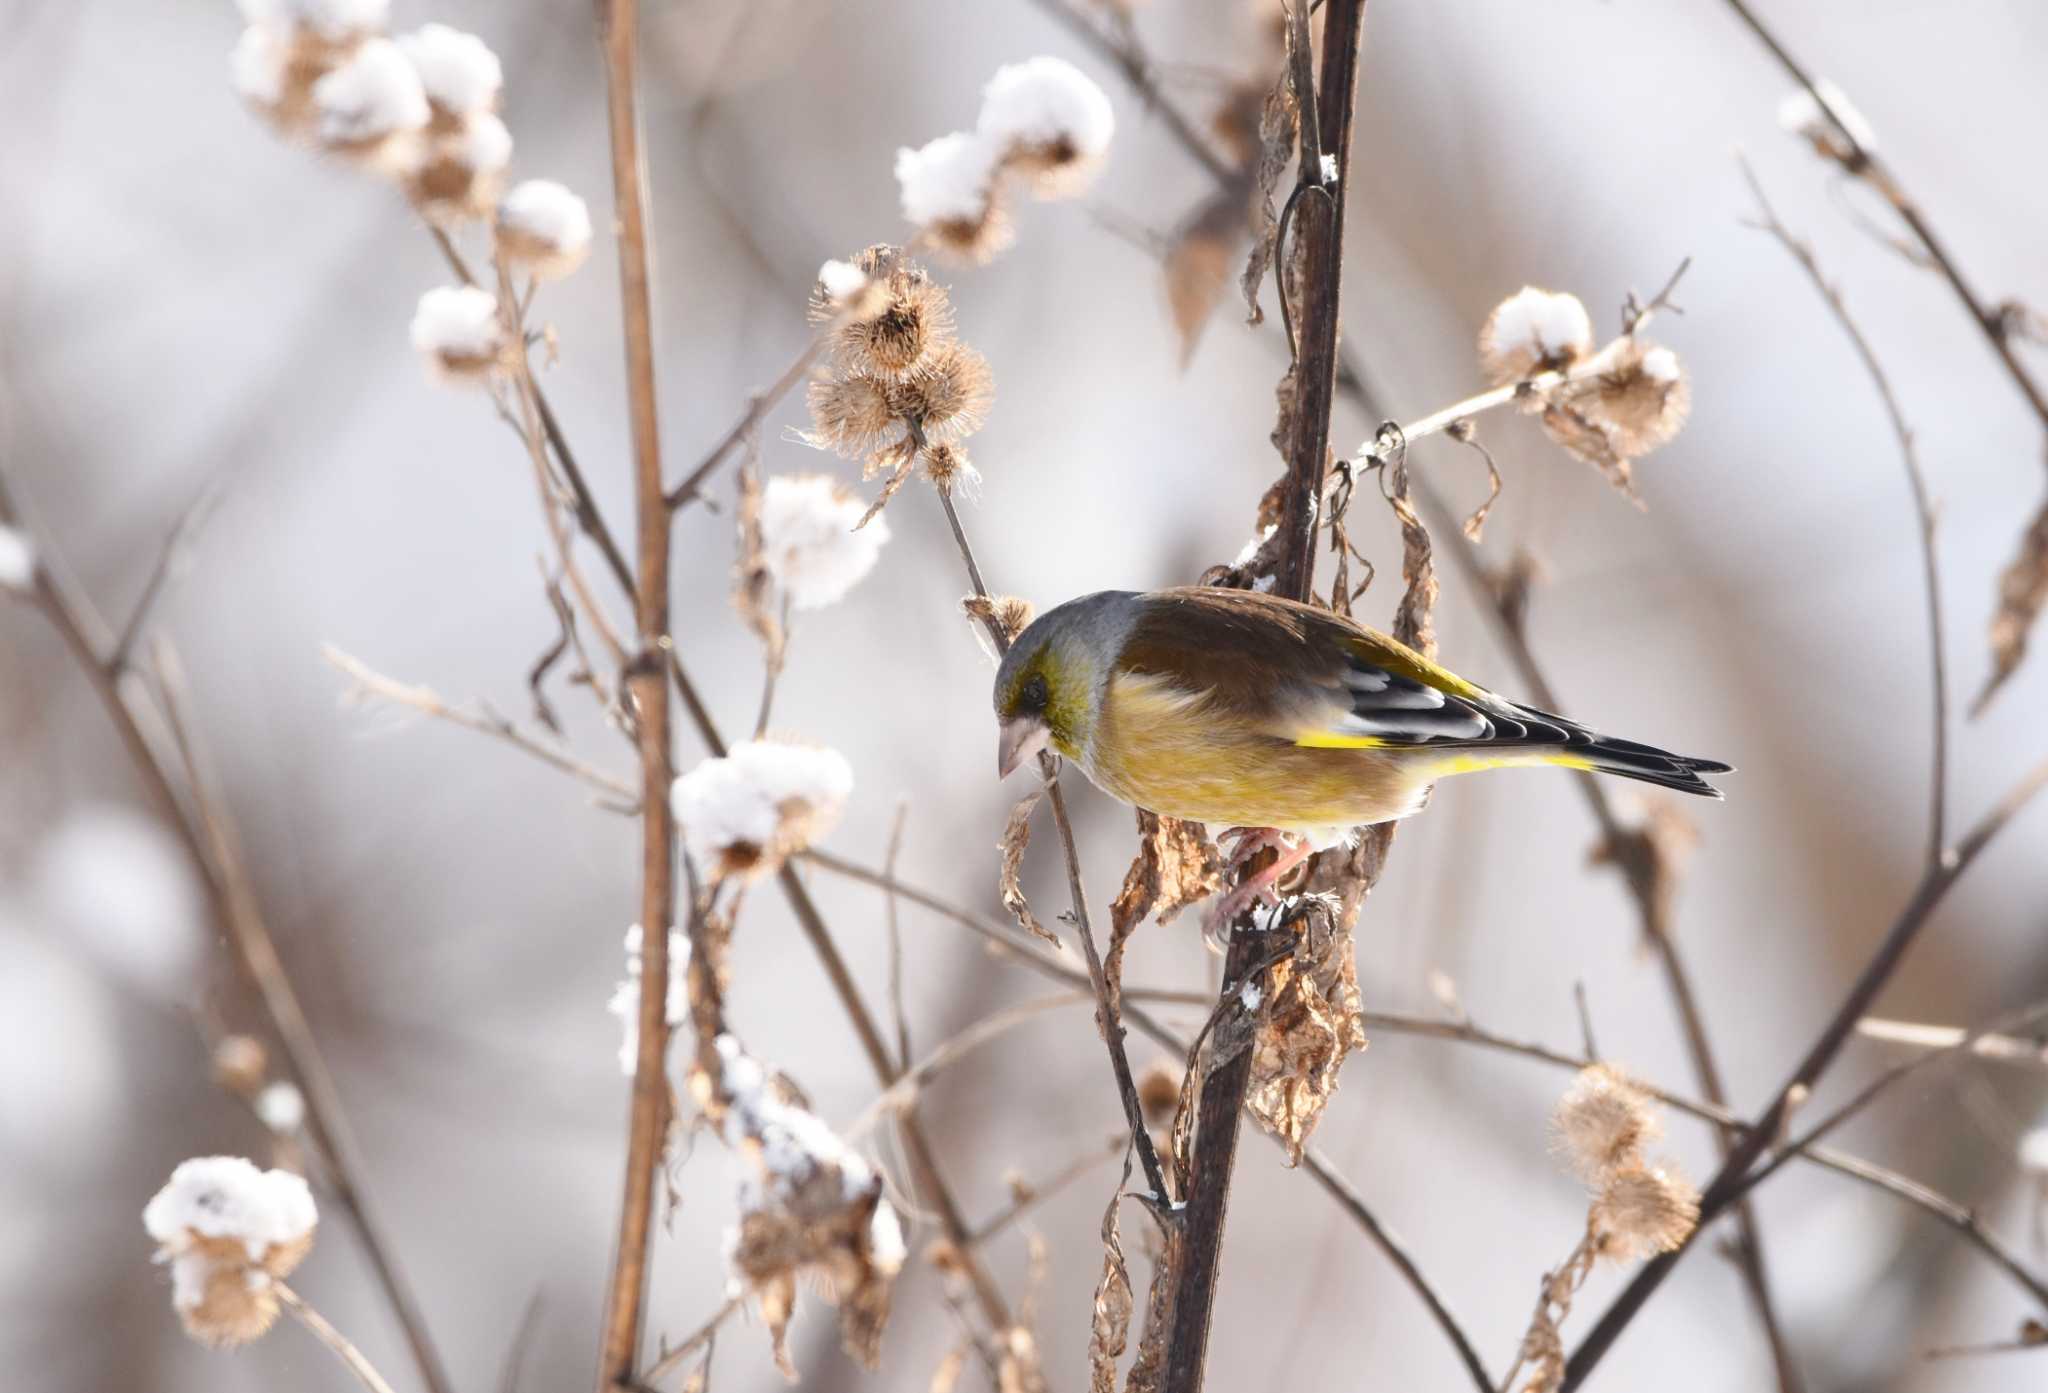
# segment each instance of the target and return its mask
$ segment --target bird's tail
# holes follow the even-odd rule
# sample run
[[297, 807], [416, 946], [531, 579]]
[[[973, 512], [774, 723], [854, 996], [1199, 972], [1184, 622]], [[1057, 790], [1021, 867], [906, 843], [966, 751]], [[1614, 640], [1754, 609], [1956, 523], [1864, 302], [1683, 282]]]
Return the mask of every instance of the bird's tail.
[[1486, 710], [1495, 733], [1491, 738], [1445, 749], [1431, 772], [1435, 776], [1514, 766], [1555, 766], [1635, 779], [1685, 793], [1719, 799], [1723, 795], [1701, 775], [1733, 772], [1732, 766], [1718, 761], [1677, 755], [1649, 745], [1605, 736], [1560, 716], [1502, 702], [1499, 710]]
[[1723, 794], [1701, 776], [1734, 772], [1731, 766], [1722, 762], [1676, 755], [1641, 743], [1593, 735], [1590, 744], [1571, 746], [1559, 751], [1560, 761], [1597, 772], [1631, 778], [1686, 793], [1719, 799]]

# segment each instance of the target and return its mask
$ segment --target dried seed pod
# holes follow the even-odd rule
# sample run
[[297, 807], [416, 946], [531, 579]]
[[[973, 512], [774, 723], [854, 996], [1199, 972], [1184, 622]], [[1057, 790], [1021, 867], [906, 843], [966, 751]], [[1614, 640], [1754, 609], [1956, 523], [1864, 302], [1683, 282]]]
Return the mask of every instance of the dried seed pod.
[[1582, 303], [1574, 296], [1527, 286], [1496, 306], [1484, 324], [1479, 337], [1479, 355], [1486, 374], [1497, 386], [1520, 381], [1538, 373], [1568, 367], [1593, 351], [1592, 323]]
[[1683, 367], [1671, 349], [1629, 339], [1619, 347], [1613, 367], [1572, 392], [1572, 402], [1607, 428], [1608, 441], [1616, 453], [1627, 459], [1638, 458], [1669, 442], [1681, 430], [1690, 409], [1690, 389]]
[[929, 441], [961, 440], [981, 428], [993, 395], [993, 377], [985, 357], [969, 346], [953, 341], [939, 346], [912, 371], [890, 386], [888, 397], [893, 413], [918, 423]]
[[1618, 1171], [1640, 1165], [1645, 1147], [1658, 1137], [1662, 1129], [1649, 1096], [1619, 1069], [1604, 1062], [1581, 1070], [1554, 1108], [1550, 1122], [1553, 1147], [1566, 1161], [1574, 1173], [1590, 1184], [1598, 1184]]
[[1594, 1203], [1589, 1218], [1601, 1255], [1625, 1261], [1677, 1250], [1690, 1236], [1699, 1218], [1699, 1192], [1674, 1169], [1666, 1166], [1641, 1166], [1622, 1171], [1608, 1179]]
[[884, 380], [863, 371], [844, 378], [813, 382], [806, 392], [814, 426], [800, 438], [815, 448], [832, 450], [844, 458], [868, 457], [898, 440], [903, 432], [901, 419], [892, 402], [892, 389]]
[[[834, 361], [843, 373], [868, 373], [890, 381], [915, 368], [931, 350], [952, 339], [954, 323], [950, 299], [922, 268], [909, 261], [894, 247], [879, 245], [864, 249], [850, 264], [887, 292], [887, 302], [872, 315], [856, 315], [833, 335], [831, 347]], [[814, 290], [809, 312], [814, 323], [828, 323], [841, 311]]]

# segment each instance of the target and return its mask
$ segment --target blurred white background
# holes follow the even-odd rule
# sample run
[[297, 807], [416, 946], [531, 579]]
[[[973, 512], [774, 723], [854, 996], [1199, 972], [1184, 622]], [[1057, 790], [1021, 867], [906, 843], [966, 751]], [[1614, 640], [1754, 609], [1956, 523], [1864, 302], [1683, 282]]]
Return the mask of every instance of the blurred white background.
[[[542, 1301], [523, 1388], [587, 1384], [622, 1170], [626, 1092], [606, 1003], [636, 900], [637, 831], [554, 772], [450, 727], [343, 708], [327, 641], [394, 676], [525, 714], [524, 670], [556, 634], [534, 565], [545, 544], [523, 455], [483, 401], [426, 382], [404, 338], [415, 298], [446, 275], [419, 225], [389, 190], [281, 144], [237, 105], [225, 77], [239, 18], [230, 4], [3, 0], [0, 19], [0, 462], [77, 581], [107, 613], [126, 614], [171, 519], [223, 469], [237, 477], [163, 606], [264, 899], [369, 1158], [369, 1182], [461, 1388], [491, 1387], [528, 1299]], [[1790, 258], [1758, 232], [1730, 151], [1746, 149], [1787, 222], [1810, 237], [1894, 376], [1938, 495], [1951, 672], [1961, 705], [1982, 681], [1995, 578], [2043, 491], [2041, 431], [1948, 289], [1856, 228], [1823, 165], [1773, 119], [1787, 83], [1723, 5], [1374, 4], [1368, 12], [1347, 275], [1347, 332], [1398, 416], [1414, 417], [1478, 387], [1471, 337], [1491, 304], [1527, 281], [1577, 292], [1601, 319], [1693, 257], [1663, 340], [1693, 374], [1692, 424], [1640, 469], [1641, 513], [1519, 421], [1485, 426], [1507, 480], [1484, 550], [1542, 558], [1531, 636], [1573, 716], [1737, 765], [1680, 892], [1677, 926], [1738, 1106], [1766, 1100], [1911, 889], [1925, 833], [1928, 681], [1915, 529], [1896, 447], [1862, 369]], [[223, 1357], [182, 1338], [137, 1215], [178, 1159], [266, 1149], [261, 1128], [213, 1086], [188, 1013], [200, 982], [234, 1024], [257, 1020], [216, 952], [177, 947], [193, 892], [150, 846], [144, 799], [88, 689], [32, 609], [0, 605], [0, 1364], [21, 1390], [346, 1388], [346, 1374], [297, 1330]], [[1045, 51], [1073, 58], [1111, 93], [1120, 133], [1090, 204], [1164, 232], [1208, 186], [1112, 71], [1027, 0], [651, 3], [648, 88], [665, 454], [677, 478], [804, 341], [803, 298], [819, 260], [900, 236], [892, 154], [964, 122], [996, 66]], [[975, 450], [986, 479], [966, 518], [993, 586], [1047, 605], [1091, 589], [1179, 583], [1237, 552], [1277, 461], [1266, 441], [1283, 344], [1227, 301], [1183, 374], [1155, 262], [1072, 204], [1023, 208], [1016, 247], [988, 267], [949, 272], [962, 334], [992, 361], [998, 401]], [[1664, 992], [1617, 879], [1584, 867], [1593, 827], [1562, 775], [1456, 781], [1404, 832], [1357, 935], [1367, 1005], [1428, 1011], [1438, 969], [1481, 1025], [1572, 1047], [1582, 981], [1603, 1049], [1653, 1081], [1695, 1092]], [[859, 784], [830, 849], [875, 864], [906, 801], [905, 878], [995, 911], [995, 841], [1014, 790], [993, 782], [986, 662], [956, 608], [965, 583], [930, 491], [915, 482], [894, 502], [881, 567], [839, 608], [798, 617], [775, 726], [845, 752]], [[1543, 1272], [1577, 1241], [1584, 1200], [1545, 1155], [1544, 1119], [1563, 1076], [1458, 1045], [1385, 1036], [1352, 1062], [1318, 1140], [1401, 1235], [1497, 1367], [1506, 1367]], [[2048, 11], [2010, 1], [1770, 4], [1791, 49], [1844, 87], [1986, 296], [2046, 304]], [[1871, 1191], [1795, 1166], [1758, 1195], [1791, 1338], [1813, 1389], [2038, 1389], [2043, 1354], [1927, 1364], [1928, 1346], [2005, 1336], [2028, 1310], [1953, 1234]], [[1463, 1378], [1436, 1328], [1364, 1238], [1255, 1134], [1244, 1142], [1219, 1295], [1212, 1387], [1451, 1388]], [[1048, 1174], [1119, 1125], [1086, 1011], [1051, 1013], [938, 1081], [923, 1113], [971, 1216], [1000, 1207], [1005, 1170]], [[1970, 873], [1880, 1006], [1886, 1015], [1971, 1023], [2048, 988], [2046, 809], [2035, 809]], [[397, 27], [438, 19], [481, 33], [504, 57], [516, 169], [609, 201], [601, 77], [589, 6], [397, 0]], [[1841, 1139], [1969, 1203], [2040, 1267], [2013, 1145], [2041, 1098], [2033, 1076], [1980, 1064], [1903, 1086]], [[822, 977], [776, 896], [751, 896], [737, 936], [735, 1020], [837, 1122], [861, 1112], [875, 1089]], [[1770, 1371], [1732, 1267], [1703, 1246], [1613, 1352], [1599, 1388], [1757, 1389]], [[591, 265], [540, 301], [562, 344], [547, 387], [612, 519], [630, 506], [613, 254], [603, 218]], [[682, 515], [675, 554], [679, 650], [728, 728], [752, 718], [760, 654], [724, 598], [734, 549], [730, 507]], [[910, 1021], [922, 1044], [1048, 988], [945, 923], [908, 910]], [[821, 1302], [807, 1298], [792, 1341], [809, 1387], [920, 1389], [955, 1336], [930, 1269], [911, 1264], [875, 1377], [846, 1362]], [[724, 1160], [706, 1146], [675, 1174], [683, 1202], [657, 1244], [652, 1324], [681, 1336], [721, 1299]], [[1040, 1325], [1056, 1387], [1080, 1387], [1106, 1168], [1038, 1212], [1053, 1260]], [[2047, 748], [2048, 665], [2038, 655], [1955, 747], [1953, 815], [1966, 823]], [[1198, 112], [1253, 43], [1237, 0], [1153, 0], [1136, 19], [1173, 95]], [[405, 1351], [338, 1214], [296, 1284], [406, 1389]], [[883, 905], [871, 890], [818, 875], [813, 888], [873, 1001], [884, 992]], [[1511, 669], [1449, 571], [1439, 629], [1449, 664], [1514, 695]], [[1139, 935], [1129, 981], [1199, 987], [1212, 969], [1191, 920]], [[1106, 903], [1133, 851], [1128, 812], [1077, 790], [1090, 887]], [[1382, 625], [1399, 587], [1391, 525], [1367, 488], [1354, 535], [1383, 570], [1360, 615]], [[780, 1387], [759, 1329], [728, 1328], [713, 1386]], [[1484, 496], [1470, 452], [1433, 440], [1412, 461], [1460, 501]], [[628, 753], [570, 692], [557, 701], [585, 755], [623, 771]], [[788, 403], [763, 437], [768, 471], [849, 468], [787, 439]], [[1897, 1056], [1852, 1043], [1822, 1102]], [[1712, 1171], [1711, 1138], [1674, 1122], [1672, 1150], [1695, 1176]], [[1624, 1278], [1601, 1271], [1568, 1330], [1582, 1331]], [[1041, 846], [1026, 882], [1056, 907], [1061, 872]], [[1026, 1265], [1014, 1234], [992, 1256], [1013, 1294]], [[1375, 425], [1340, 402], [1340, 445]]]

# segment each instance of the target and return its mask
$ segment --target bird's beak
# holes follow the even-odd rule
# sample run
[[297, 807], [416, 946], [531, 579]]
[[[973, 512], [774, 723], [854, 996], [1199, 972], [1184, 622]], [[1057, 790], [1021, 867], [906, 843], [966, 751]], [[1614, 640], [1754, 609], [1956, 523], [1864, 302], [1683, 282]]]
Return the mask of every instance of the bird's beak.
[[1001, 723], [999, 745], [999, 778], [1007, 778], [1020, 764], [1046, 747], [1050, 734], [1049, 727], [1041, 720], [1028, 717], [1014, 717]]

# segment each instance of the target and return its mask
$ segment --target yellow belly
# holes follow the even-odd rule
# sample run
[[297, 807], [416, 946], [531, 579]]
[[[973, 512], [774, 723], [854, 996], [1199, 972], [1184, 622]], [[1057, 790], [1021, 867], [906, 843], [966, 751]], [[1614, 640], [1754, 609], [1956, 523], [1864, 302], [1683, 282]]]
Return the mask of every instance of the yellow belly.
[[1092, 740], [1079, 759], [1089, 777], [1112, 796], [1164, 815], [1226, 827], [1264, 827], [1306, 833], [1388, 821], [1407, 816], [1425, 805], [1438, 761], [1384, 749], [1312, 748], [1219, 719], [1184, 697], [1124, 682], [1103, 706]]

